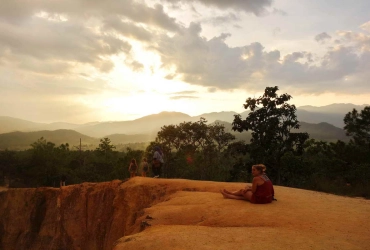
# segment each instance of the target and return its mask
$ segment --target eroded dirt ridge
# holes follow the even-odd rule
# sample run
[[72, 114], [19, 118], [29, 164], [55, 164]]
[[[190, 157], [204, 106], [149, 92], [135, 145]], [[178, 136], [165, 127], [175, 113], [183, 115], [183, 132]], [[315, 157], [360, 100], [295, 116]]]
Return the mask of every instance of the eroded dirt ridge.
[[125, 182], [117, 181], [102, 183], [87, 183], [59, 188], [17, 189], [0, 190], [0, 250], [24, 249], [79, 250], [132, 250], [215, 249], [221, 250], [238, 249], [304, 249], [370, 249], [370, 200], [345, 197], [305, 190], [275, 186], [278, 201], [265, 205], [258, 205], [243, 201], [224, 199], [219, 192], [220, 188], [237, 189], [246, 185], [241, 183], [229, 183], [185, 180], [159, 179], [136, 177]]
[[160, 185], [142, 184], [140, 179], [136, 182], [127, 185], [121, 181], [115, 181], [103, 183], [87, 183], [59, 188], [11, 189], [0, 193], [0, 249], [100, 249], [111, 249], [115, 241], [135, 230], [134, 226], [136, 219], [144, 209], [164, 199], [165, 195], [171, 193], [167, 191], [167, 185]]

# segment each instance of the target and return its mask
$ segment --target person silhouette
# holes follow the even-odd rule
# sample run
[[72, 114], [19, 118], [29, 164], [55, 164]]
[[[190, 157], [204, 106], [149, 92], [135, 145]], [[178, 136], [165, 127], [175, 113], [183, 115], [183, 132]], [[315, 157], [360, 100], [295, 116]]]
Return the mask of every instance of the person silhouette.
[[65, 183], [67, 178], [66, 175], [63, 174], [60, 179], [60, 187], [65, 186], [67, 185]]
[[154, 177], [154, 178], [158, 178], [159, 177], [161, 173], [161, 169], [164, 163], [163, 157], [163, 153], [159, 146], [155, 146], [154, 149], [154, 151], [152, 163], [152, 169]]

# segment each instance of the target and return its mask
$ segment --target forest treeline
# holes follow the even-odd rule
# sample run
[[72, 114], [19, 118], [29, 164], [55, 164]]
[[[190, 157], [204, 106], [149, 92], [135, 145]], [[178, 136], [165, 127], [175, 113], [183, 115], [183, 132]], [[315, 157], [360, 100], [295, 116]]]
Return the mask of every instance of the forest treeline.
[[85, 150], [71, 149], [68, 144], [57, 145], [42, 138], [32, 143], [31, 149], [20, 151], [0, 150], [0, 184], [8, 182], [10, 187], [22, 187], [59, 186], [60, 176], [67, 175], [67, 185], [85, 182], [99, 182], [117, 179], [125, 179], [129, 177], [128, 165], [133, 157], [140, 164], [144, 158], [152, 159], [154, 146], [160, 145], [164, 154], [163, 178], [181, 178], [199, 180], [250, 182], [252, 177], [250, 171], [252, 164], [263, 163], [267, 166], [267, 173], [276, 184], [338, 194], [370, 198], [370, 107], [365, 107], [362, 111], [353, 110], [344, 115], [345, 131], [352, 139], [347, 143], [342, 141], [332, 142], [318, 141], [309, 138], [309, 134], [294, 132], [300, 126], [297, 118], [295, 105], [287, 104], [291, 97], [287, 94], [277, 95], [278, 87], [267, 87], [261, 98], [247, 98], [244, 108], [251, 110], [246, 118], [236, 115], [232, 125], [235, 132], [251, 131], [252, 139], [248, 142], [235, 140], [235, 136], [225, 131], [225, 127], [220, 123], [210, 124], [203, 118], [196, 122], [186, 122], [162, 127], [155, 140], [148, 145], [145, 150], [130, 148], [117, 150], [108, 138], [101, 139], [98, 147], [93, 150]]

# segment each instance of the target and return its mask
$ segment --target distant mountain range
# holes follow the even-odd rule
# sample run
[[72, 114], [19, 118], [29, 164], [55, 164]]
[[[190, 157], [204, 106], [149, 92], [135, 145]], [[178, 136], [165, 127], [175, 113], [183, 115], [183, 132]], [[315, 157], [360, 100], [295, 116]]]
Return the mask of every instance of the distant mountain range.
[[162, 112], [160, 113], [146, 116], [135, 120], [127, 121], [118, 121], [98, 122], [82, 124], [60, 123], [53, 123], [49, 124], [43, 123], [38, 123], [10, 117], [0, 116], [0, 133], [4, 133], [18, 131], [27, 132], [45, 130], [70, 129], [86, 135], [100, 138], [112, 134], [123, 134], [127, 135], [138, 134], [148, 134], [155, 137], [156, 134], [163, 125], [178, 124], [182, 122], [193, 121], [191, 122], [199, 121], [200, 117], [204, 117], [210, 122], [217, 120], [223, 120], [231, 122], [233, 120], [235, 112], [229, 112], [211, 113], [193, 117], [183, 113], [177, 112]]
[[[183, 113], [175, 112], [164, 112], [157, 114], [149, 115], [135, 120], [127, 121], [117, 121], [95, 122], [91, 122], [83, 124], [76, 124], [60, 122], [50, 124], [33, 122], [11, 117], [0, 116], [0, 133], [4, 133], [18, 131], [27, 132], [45, 130], [70, 129], [89, 136], [96, 137], [101, 137], [113, 134], [150, 134], [155, 135], [162, 125], [177, 124], [184, 121], [197, 121], [202, 117], [206, 118], [210, 124], [216, 120], [225, 121], [231, 123], [237, 113], [232, 111], [219, 112], [207, 113], [193, 117]], [[366, 105], [342, 104], [333, 104], [321, 107], [307, 106], [302, 106], [297, 108], [298, 121], [309, 123], [318, 123], [325, 122], [340, 128], [344, 127], [343, 119], [346, 113], [350, 112], [354, 108], [361, 111]], [[240, 114], [243, 118], [247, 116], [248, 110]]]
[[[48, 141], [55, 143], [57, 145], [68, 143], [71, 148], [78, 147], [81, 139], [82, 146], [86, 149], [94, 149], [99, 143], [99, 139], [82, 134], [72, 130], [56, 130], [52, 131], [44, 130], [43, 131], [29, 132], [13, 132], [0, 134], [0, 150], [8, 149], [13, 150], [23, 150], [29, 148], [32, 143], [43, 137]], [[346, 136], [344, 130], [327, 123], [312, 124], [301, 122], [301, 128], [291, 132], [306, 132], [310, 134], [310, 137], [317, 140], [332, 141], [342, 140], [347, 142], [350, 138]], [[118, 134], [106, 135], [114, 145], [134, 143], [150, 142], [154, 140], [157, 134], [150, 133], [148, 134], [138, 134], [132, 135]], [[251, 138], [251, 132], [246, 132], [240, 133], [232, 130], [232, 124], [224, 121], [214, 121], [220, 124], [224, 125], [226, 131], [234, 134], [237, 140], [242, 140], [249, 142]]]
[[[238, 113], [231, 111], [223, 111], [203, 114], [198, 116], [190, 116], [186, 114], [178, 112], [164, 112], [157, 114], [149, 115], [135, 120], [127, 121], [97, 122], [92, 122], [84, 124], [76, 124], [60, 122], [50, 124], [33, 122], [12, 117], [0, 116], [0, 149], [9, 148], [22, 148], [27, 147], [41, 137], [53, 142], [58, 145], [68, 142], [71, 145], [78, 145], [80, 137], [84, 144], [92, 144], [97, 145], [100, 138], [106, 137], [110, 138], [113, 144], [121, 144], [152, 141], [162, 126], [184, 122], [193, 122], [198, 121], [202, 117], [206, 119], [209, 124], [217, 121], [225, 125], [225, 127], [229, 132], [234, 133], [237, 138], [249, 141], [250, 137], [250, 133], [236, 133], [231, 130], [231, 124], [234, 118]], [[349, 139], [341, 128], [344, 126], [343, 121], [344, 115], [354, 109], [361, 110], [367, 105], [339, 104], [332, 104], [323, 107], [305, 106], [297, 107], [297, 113], [298, 119], [301, 123], [301, 128], [298, 132], [308, 132], [312, 138], [320, 140], [334, 141], [338, 140], [348, 141]], [[243, 118], [247, 116], [248, 110], [240, 114]]]
[[309, 105], [303, 106], [299, 106], [298, 109], [316, 113], [335, 114], [343, 115], [343, 118], [346, 113], [350, 112], [354, 109], [358, 110], [358, 111], [363, 109], [367, 106], [370, 106], [370, 104], [359, 105], [355, 105], [350, 103], [335, 103], [337, 104], [332, 104], [324, 106], [318, 107]]

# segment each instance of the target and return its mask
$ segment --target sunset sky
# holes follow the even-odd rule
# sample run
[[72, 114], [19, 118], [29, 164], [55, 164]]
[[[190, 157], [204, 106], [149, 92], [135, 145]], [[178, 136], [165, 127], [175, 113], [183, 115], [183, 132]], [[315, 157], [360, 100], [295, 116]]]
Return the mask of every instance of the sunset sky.
[[226, 111], [244, 112], [243, 104], [247, 98], [260, 96], [266, 86], [279, 86], [279, 93], [288, 93], [293, 96], [292, 103], [297, 106], [306, 105], [321, 106], [334, 103], [370, 104], [370, 0], [302, 0], [298, 1], [278, 0], [120, 0], [1, 0], [0, 7], [0, 116], [9, 116], [39, 122], [80, 122], [130, 120], [162, 111], [178, 111], [194, 116], [204, 113]]

